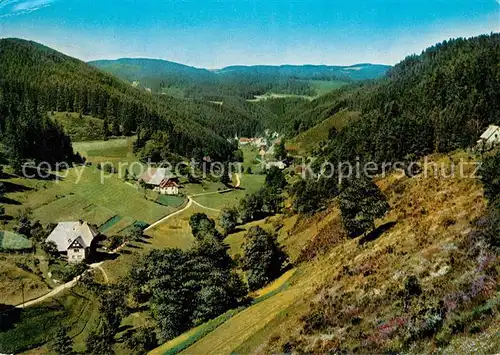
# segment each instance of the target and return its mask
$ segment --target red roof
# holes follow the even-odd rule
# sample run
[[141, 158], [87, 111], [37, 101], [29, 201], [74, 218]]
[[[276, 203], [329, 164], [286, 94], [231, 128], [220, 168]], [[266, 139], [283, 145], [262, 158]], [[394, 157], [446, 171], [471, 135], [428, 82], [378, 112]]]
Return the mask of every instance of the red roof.
[[160, 183], [159, 188], [177, 187], [179, 186], [177, 182], [178, 182], [178, 179], [165, 179]]

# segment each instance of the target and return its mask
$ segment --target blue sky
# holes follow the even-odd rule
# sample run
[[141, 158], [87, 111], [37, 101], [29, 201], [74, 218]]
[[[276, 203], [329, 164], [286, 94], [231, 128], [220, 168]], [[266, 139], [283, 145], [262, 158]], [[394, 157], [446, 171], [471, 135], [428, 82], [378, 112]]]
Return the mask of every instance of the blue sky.
[[145, 57], [165, 59], [199, 67], [216, 68], [236, 64], [333, 64], [344, 65], [364, 62], [394, 64], [409, 54], [416, 53], [437, 42], [454, 37], [464, 37], [500, 31], [500, 0], [414, 0], [284, 1], [280, 0], [256, 1], [240, 1], [108, 0], [0, 0], [0, 37], [18, 37], [37, 41], [82, 60], [111, 59], [122, 57]]

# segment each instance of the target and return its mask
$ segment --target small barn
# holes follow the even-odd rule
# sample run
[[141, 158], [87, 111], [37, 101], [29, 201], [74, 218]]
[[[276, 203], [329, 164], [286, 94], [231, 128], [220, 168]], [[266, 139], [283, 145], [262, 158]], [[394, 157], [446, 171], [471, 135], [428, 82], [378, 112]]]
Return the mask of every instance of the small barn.
[[281, 170], [284, 170], [286, 168], [286, 164], [284, 162], [280, 161], [276, 161], [274, 162], [270, 162], [266, 163], [266, 169], [268, 170], [272, 168], [272, 167], [276, 167]]
[[500, 127], [495, 125], [490, 125], [486, 131], [480, 136], [480, 138], [477, 143], [479, 147], [480, 146], [486, 148], [491, 148], [495, 146], [500, 144]]
[[179, 191], [179, 180], [169, 169], [163, 168], [158, 168], [156, 169], [149, 169], [142, 175], [141, 180], [143, 180], [147, 186], [153, 189], [153, 191], [158, 192], [165, 195], [178, 195]]
[[87, 259], [91, 252], [94, 239], [100, 234], [93, 226], [86, 222], [80, 221], [75, 222], [64, 222], [58, 223], [55, 229], [51, 233], [46, 240], [46, 242], [54, 242], [59, 253], [63, 255], [67, 255], [68, 262], [73, 263], [81, 262]]

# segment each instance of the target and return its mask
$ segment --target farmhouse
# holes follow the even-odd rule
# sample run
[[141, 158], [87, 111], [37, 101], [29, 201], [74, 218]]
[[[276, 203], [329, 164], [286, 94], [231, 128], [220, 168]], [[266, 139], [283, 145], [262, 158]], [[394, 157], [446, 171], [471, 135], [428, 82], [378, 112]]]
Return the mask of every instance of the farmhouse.
[[252, 138], [239, 138], [238, 143], [239, 141], [239, 146], [243, 146], [250, 145], [254, 146], [258, 148], [265, 147], [267, 146], [267, 142], [265, 138], [259, 137], [256, 137]]
[[46, 242], [54, 242], [56, 245], [59, 253], [67, 255], [68, 262], [75, 263], [84, 261], [90, 254], [93, 241], [99, 234], [95, 228], [86, 222], [79, 221], [77, 222], [63, 222], [59, 223], [46, 240]]
[[147, 186], [151, 187], [155, 191], [165, 195], [177, 195], [179, 192], [179, 180], [169, 169], [163, 168], [159, 168], [155, 169], [149, 169], [142, 175], [141, 180], [145, 182]]
[[495, 125], [490, 125], [487, 130], [483, 133], [477, 143], [479, 147], [480, 146], [486, 148], [490, 148], [496, 145], [500, 144], [500, 127]]
[[244, 138], [244, 137], [239, 139], [239, 145], [242, 146], [247, 145], [253, 142], [255, 140], [252, 138]]

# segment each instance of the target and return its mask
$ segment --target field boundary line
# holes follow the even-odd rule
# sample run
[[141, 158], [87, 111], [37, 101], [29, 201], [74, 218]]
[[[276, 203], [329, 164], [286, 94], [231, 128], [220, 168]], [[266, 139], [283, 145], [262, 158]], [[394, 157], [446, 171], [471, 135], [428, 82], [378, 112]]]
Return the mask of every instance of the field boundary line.
[[153, 229], [153, 228], [174, 216], [179, 214], [190, 208], [192, 204], [193, 200], [189, 197], [186, 198], [188, 198], [188, 202], [185, 207], [166, 216], [156, 222], [152, 224], [143, 231], [146, 232], [149, 230]]
[[196, 201], [192, 199], [190, 199], [194, 204], [204, 209], [206, 209], [216, 212], [221, 212], [221, 210], [217, 209], [210, 208], [202, 205]]

